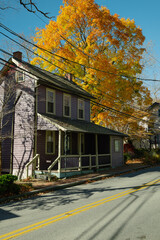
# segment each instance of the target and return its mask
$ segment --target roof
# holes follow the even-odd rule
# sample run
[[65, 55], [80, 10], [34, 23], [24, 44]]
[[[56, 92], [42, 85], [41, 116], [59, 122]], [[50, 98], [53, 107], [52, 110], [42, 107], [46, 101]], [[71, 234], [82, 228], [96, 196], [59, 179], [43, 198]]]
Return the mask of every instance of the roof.
[[35, 76], [39, 79], [39, 83], [62, 90], [63, 90], [70, 93], [88, 98], [94, 98], [91, 94], [82, 89], [82, 88], [72, 81], [70, 81], [66, 78], [50, 72], [42, 69], [38, 67], [24, 61], [20, 61], [20, 60], [16, 58], [11, 58], [22, 64], [23, 64], [23, 66], [27, 68], [27, 69], [31, 74]]
[[155, 102], [150, 106], [149, 106], [147, 110], [152, 110], [154, 107], [159, 106], [160, 106], [160, 103], [156, 102]]
[[[82, 120], [75, 120], [62, 117], [58, 117], [52, 116], [48, 114], [38, 114], [38, 118], [40, 118], [46, 126], [46, 122], [47, 122], [53, 125], [56, 129], [60, 129], [63, 131], [68, 131], [86, 133], [103, 134], [108, 135], [119, 136], [123, 137], [127, 137], [129, 135], [126, 135], [117, 131], [112, 130], [93, 123]], [[38, 129], [38, 130], [42, 130], [39, 126]]]

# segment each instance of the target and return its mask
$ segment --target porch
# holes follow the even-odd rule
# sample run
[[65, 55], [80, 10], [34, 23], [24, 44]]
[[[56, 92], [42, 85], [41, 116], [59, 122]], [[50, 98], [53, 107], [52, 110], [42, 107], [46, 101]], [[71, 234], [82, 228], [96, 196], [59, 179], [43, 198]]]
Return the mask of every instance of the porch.
[[[85, 171], [85, 173], [103, 169], [107, 167], [112, 167], [123, 164], [123, 139], [124, 135], [120, 133], [94, 124], [90, 122], [60, 118], [51, 118], [50, 116], [42, 115], [38, 114], [39, 117], [38, 122], [38, 126], [36, 144], [37, 148], [36, 153], [39, 157], [39, 164], [36, 169], [36, 163], [33, 164], [35, 172], [43, 175], [47, 174], [48, 176], [55, 175], [60, 178], [74, 175], [81, 174]], [[116, 143], [118, 151], [113, 151], [114, 145]], [[114, 160], [115, 164], [113, 164], [113, 158], [117, 160]], [[34, 162], [38, 162], [36, 159]]]
[[[37, 144], [38, 142], [37, 152], [40, 156], [39, 169], [42, 170], [35, 173], [41, 173], [49, 176], [54, 175], [60, 178], [80, 174], [85, 171], [86, 172], [92, 172], [97, 169], [101, 169], [106, 167], [111, 166], [110, 141], [110, 137], [106, 135], [102, 135], [87, 133], [81, 133], [66, 131], [58, 130], [60, 131], [38, 131], [38, 139]], [[50, 133], [52, 133], [53, 140], [52, 142]], [[49, 151], [48, 152], [44, 154], [45, 151]], [[48, 141], [46, 140], [48, 136]]]

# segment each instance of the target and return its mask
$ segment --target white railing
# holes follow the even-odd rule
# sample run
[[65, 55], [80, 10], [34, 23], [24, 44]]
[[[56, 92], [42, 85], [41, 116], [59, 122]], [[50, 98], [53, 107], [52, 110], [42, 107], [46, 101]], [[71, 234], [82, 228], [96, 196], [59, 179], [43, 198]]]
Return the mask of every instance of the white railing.
[[51, 171], [52, 169], [57, 163], [60, 159], [59, 155], [54, 161], [48, 168], [48, 176], [50, 181], [51, 175]]
[[[37, 167], [37, 170], [40, 170], [40, 154], [36, 154], [33, 159], [26, 164], [27, 172], [27, 179], [28, 177], [28, 170], [30, 165], [33, 164], [32, 167], [32, 176], [34, 171]], [[36, 168], [36, 164], [37, 162], [37, 166]]]
[[[58, 171], [75, 170], [77, 170], [76, 169], [80, 171], [83, 169], [87, 168], [89, 169], [102, 167], [111, 166], [111, 154], [100, 154], [96, 155], [87, 154], [83, 155], [64, 155], [58, 156], [54, 162], [48, 167], [48, 171], [51, 176], [51, 171], [53, 168], [57, 163], [58, 161]], [[100, 164], [100, 157], [106, 157], [110, 156], [109, 163]], [[88, 158], [88, 160], [89, 164], [84, 166], [83, 163], [83, 158]], [[73, 163], [74, 164], [78, 166], [66, 166], [69, 164], [67, 164], [70, 159], [70, 164], [72, 159]], [[71, 163], [70, 165], [72, 165]]]

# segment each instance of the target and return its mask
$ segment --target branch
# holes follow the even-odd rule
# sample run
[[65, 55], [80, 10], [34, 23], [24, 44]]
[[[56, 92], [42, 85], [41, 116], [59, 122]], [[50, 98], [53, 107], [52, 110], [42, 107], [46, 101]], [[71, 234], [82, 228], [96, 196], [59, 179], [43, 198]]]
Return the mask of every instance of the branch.
[[[32, 0], [28, 0], [30, 1], [27, 3], [22, 2], [25, 0], [20, 0], [20, 4], [23, 5], [24, 8], [28, 11], [34, 13], [37, 11], [38, 12], [45, 16], [45, 17], [49, 19], [53, 18], [53, 16], [51, 17], [48, 16], [49, 13], [46, 13], [40, 10]], [[32, 9], [35, 8], [35, 10]]]
[[8, 7], [0, 7], [0, 10], [13, 9], [15, 10], [15, 8], [7, 6]]

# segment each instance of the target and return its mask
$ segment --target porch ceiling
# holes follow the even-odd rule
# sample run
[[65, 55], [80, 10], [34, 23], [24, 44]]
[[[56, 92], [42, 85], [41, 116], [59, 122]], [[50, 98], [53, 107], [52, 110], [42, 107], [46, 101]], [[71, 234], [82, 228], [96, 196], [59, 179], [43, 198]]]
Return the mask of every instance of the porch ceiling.
[[51, 115], [45, 114], [38, 114], [38, 130], [58, 130], [76, 132], [86, 133], [103, 134], [112, 135], [117, 136], [126, 137], [128, 136], [124, 134], [113, 130], [108, 129], [90, 122], [89, 122], [82, 120], [72, 120], [67, 118], [57, 117]]

